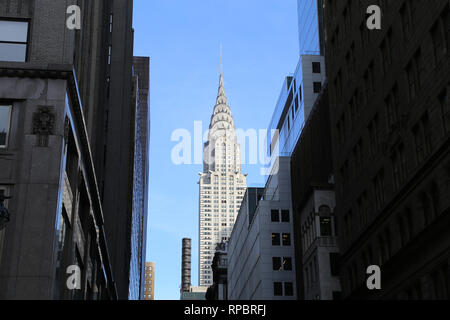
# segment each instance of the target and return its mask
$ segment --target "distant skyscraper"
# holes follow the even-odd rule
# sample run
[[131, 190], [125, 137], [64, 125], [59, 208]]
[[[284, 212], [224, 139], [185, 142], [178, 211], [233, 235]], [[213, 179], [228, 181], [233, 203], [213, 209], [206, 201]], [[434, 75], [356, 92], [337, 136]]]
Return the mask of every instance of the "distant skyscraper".
[[144, 300], [154, 300], [154, 291], [155, 285], [154, 287], [155, 281], [155, 263], [153, 262], [146, 262], [145, 265], [145, 274], [144, 295]]
[[181, 292], [189, 292], [191, 287], [191, 239], [185, 237], [182, 241], [182, 277]]
[[199, 249], [199, 286], [209, 286], [213, 283], [211, 265], [217, 244], [228, 240], [230, 235], [246, 189], [246, 176], [241, 171], [240, 147], [237, 141], [233, 117], [225, 95], [223, 75], [221, 71], [218, 94], [209, 129], [208, 141], [204, 144], [204, 171], [200, 174], [199, 189], [200, 198], [199, 203], [199, 229], [200, 234]]

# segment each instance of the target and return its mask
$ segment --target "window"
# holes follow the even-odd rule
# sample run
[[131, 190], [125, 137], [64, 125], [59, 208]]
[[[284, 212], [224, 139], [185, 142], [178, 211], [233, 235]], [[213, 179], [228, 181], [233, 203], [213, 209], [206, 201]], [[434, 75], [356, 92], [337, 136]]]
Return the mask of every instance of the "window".
[[332, 236], [332, 231], [331, 218], [329, 217], [321, 217], [320, 220], [320, 228], [321, 236], [324, 237], [328, 236]]
[[341, 292], [334, 291], [332, 292], [333, 300], [339, 300], [343, 299], [340, 297], [342, 297]]
[[113, 14], [110, 14], [109, 29], [110, 33], [112, 33], [113, 29]]
[[386, 109], [387, 113], [387, 117], [388, 129], [396, 124], [398, 120], [399, 116], [399, 99], [398, 88], [397, 83], [393, 88], [389, 94], [385, 99]]
[[[1, 264], [2, 252], [3, 248], [4, 230], [0, 230], [0, 266]], [[0, 186], [0, 195], [5, 195], [5, 196], [9, 195], [9, 191], [8, 191], [6, 186]], [[8, 208], [8, 200], [5, 200], [3, 204], [4, 204], [5, 208]]]
[[384, 74], [387, 74], [389, 70], [389, 67], [392, 61], [391, 46], [392, 40], [391, 42], [392, 36], [392, 29], [389, 29], [385, 38], [382, 43], [380, 48], [381, 52], [382, 62]]
[[449, 98], [450, 86], [448, 89], [441, 93], [440, 97], [439, 98], [440, 103], [442, 112], [444, 127], [445, 131], [448, 132], [450, 131], [450, 103]]
[[431, 30], [431, 34], [433, 45], [436, 64], [440, 64], [445, 57], [447, 52], [446, 42], [445, 33], [446, 35], [445, 29], [444, 22], [441, 17], [438, 20]]
[[313, 73], [321, 73], [321, 67], [320, 62], [312, 62], [312, 65]]
[[401, 19], [403, 34], [405, 40], [409, 35], [411, 31], [411, 18], [409, 4], [407, 1], [402, 7], [400, 10]]
[[278, 271], [282, 270], [281, 259], [280, 257], [273, 257], [272, 260], [273, 265], [273, 269], [274, 271]]
[[281, 218], [282, 222], [290, 222], [290, 219], [289, 210], [282, 210], [281, 213]]
[[339, 257], [340, 257], [339, 253], [329, 253], [330, 265], [330, 272], [332, 276], [339, 276]]
[[373, 180], [374, 194], [376, 209], [381, 209], [385, 202], [385, 197], [384, 176], [384, 171], [380, 170]]
[[413, 128], [413, 132], [415, 143], [416, 155], [416, 159], [418, 164], [422, 162], [429, 154], [432, 148], [432, 143], [431, 130], [427, 112], [421, 117], [421, 120]]
[[400, 188], [405, 180], [406, 179], [407, 171], [407, 157], [406, 157], [403, 144], [400, 144], [396, 149], [392, 155], [393, 173], [394, 186], [396, 190]]
[[320, 93], [322, 88], [322, 83], [320, 82], [315, 82], [313, 83], [314, 93]]
[[293, 283], [289, 282], [285, 282], [284, 285], [285, 292], [285, 296], [293, 296]]
[[282, 283], [280, 282], [274, 282], [274, 296], [281, 296], [283, 295], [282, 288]]
[[28, 22], [22, 21], [0, 20], [0, 61], [26, 62], [27, 49], [28, 27]]
[[11, 106], [4, 105], [0, 105], [0, 148], [6, 148], [8, 143], [8, 139], [10, 127], [11, 107]]
[[368, 127], [369, 132], [369, 136], [370, 150], [373, 156], [377, 155], [378, 152], [380, 147], [380, 134], [381, 134], [380, 130], [379, 119], [378, 114], [377, 114], [370, 123]]
[[412, 100], [416, 97], [421, 84], [420, 85], [421, 78], [422, 64], [421, 53], [420, 48], [415, 54], [412, 60], [408, 65], [406, 69], [408, 84], [409, 92], [409, 96], [410, 100]]
[[291, 244], [291, 240], [290, 233], [284, 233], [283, 232], [282, 237], [283, 246], [290, 246]]
[[280, 246], [280, 234], [278, 233], [272, 233], [272, 245], [275, 246]]
[[271, 222], [278, 222], [280, 221], [279, 212], [278, 210], [271, 210]]
[[288, 257], [284, 257], [283, 260], [283, 269], [286, 271], [292, 271], [292, 258]]

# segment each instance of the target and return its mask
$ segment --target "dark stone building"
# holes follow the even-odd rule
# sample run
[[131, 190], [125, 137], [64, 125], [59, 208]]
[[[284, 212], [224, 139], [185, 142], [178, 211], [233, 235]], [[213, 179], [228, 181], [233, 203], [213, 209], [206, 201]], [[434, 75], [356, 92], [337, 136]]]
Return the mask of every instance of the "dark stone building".
[[291, 175], [294, 229], [294, 234], [297, 288], [297, 296], [302, 300], [327, 300], [338, 299], [341, 291], [338, 273], [338, 262], [339, 252], [336, 228], [335, 206], [335, 196], [333, 182], [333, 174], [328, 92], [327, 86], [325, 84], [307, 120], [291, 157]]
[[206, 293], [206, 300], [228, 300], [227, 286], [228, 286], [227, 276], [228, 266], [227, 254], [226, 243], [220, 243], [216, 245], [216, 250], [212, 262], [211, 266], [213, 274], [213, 283], [208, 289]]
[[[405, 0], [399, 1], [329, 1], [324, 1], [324, 20], [326, 36], [326, 60], [329, 88], [336, 199], [336, 213], [341, 254], [340, 271], [343, 288], [343, 299], [450, 299], [450, 131], [450, 30], [449, 1], [436, 0], [432, 1]], [[366, 9], [371, 4], [380, 4], [382, 11], [381, 30], [369, 30], [366, 26]], [[381, 269], [382, 290], [369, 291], [366, 285], [368, 265], [378, 265]]]
[[[10, 213], [10, 221], [0, 233], [0, 299], [116, 299], [139, 298], [142, 279], [146, 205], [147, 181], [148, 164], [146, 159], [148, 130], [148, 82], [145, 64], [133, 73], [132, 1], [120, 0], [96, 1], [72, 1], [81, 8], [81, 28], [73, 30], [66, 26], [68, 3], [60, 1], [13, 0], [0, 3], [0, 133], [0, 189], [12, 198], [4, 202]], [[66, 284], [68, 266], [80, 267], [81, 277], [78, 290], [70, 290]]]

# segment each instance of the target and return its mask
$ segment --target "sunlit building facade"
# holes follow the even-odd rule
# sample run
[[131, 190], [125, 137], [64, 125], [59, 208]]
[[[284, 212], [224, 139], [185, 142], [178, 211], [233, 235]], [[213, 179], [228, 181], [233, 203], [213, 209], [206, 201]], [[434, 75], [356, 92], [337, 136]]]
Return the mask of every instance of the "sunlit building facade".
[[223, 76], [221, 72], [218, 94], [209, 129], [208, 140], [204, 146], [204, 171], [200, 173], [199, 188], [199, 231], [200, 235], [199, 248], [199, 283], [201, 287], [207, 287], [213, 284], [213, 276], [211, 266], [217, 244], [227, 241], [233, 229], [234, 223], [246, 190], [246, 176], [241, 171], [241, 161], [240, 146], [237, 141], [233, 117], [225, 95]]
[[155, 291], [155, 263], [153, 262], [146, 262], [145, 266], [144, 291], [143, 300], [154, 300], [155, 296], [154, 297]]

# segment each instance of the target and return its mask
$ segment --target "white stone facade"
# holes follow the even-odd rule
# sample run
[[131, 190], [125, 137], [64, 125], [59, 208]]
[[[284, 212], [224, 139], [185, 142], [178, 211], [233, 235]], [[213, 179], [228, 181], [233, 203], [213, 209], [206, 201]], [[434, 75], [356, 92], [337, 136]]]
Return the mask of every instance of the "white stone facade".
[[199, 188], [199, 286], [211, 286], [213, 282], [211, 265], [217, 244], [228, 240], [233, 228], [246, 188], [246, 176], [241, 171], [241, 161], [240, 146], [237, 141], [233, 118], [225, 94], [222, 72], [221, 72], [218, 94], [209, 129], [208, 141], [204, 144], [204, 171], [200, 173]]
[[[291, 183], [290, 176], [290, 157], [278, 157], [274, 164], [274, 174], [269, 177], [266, 186], [255, 192], [255, 188], [249, 188], [240, 209], [236, 223], [228, 244], [228, 300], [296, 300], [295, 258], [292, 207], [290, 187]], [[282, 261], [280, 266], [276, 266], [276, 259]], [[281, 291], [276, 290], [275, 286], [281, 286]], [[287, 264], [283, 263], [288, 258], [290, 262]], [[276, 214], [273, 220], [272, 214]], [[256, 205], [255, 199], [259, 200]], [[276, 218], [278, 212], [278, 221]], [[278, 237], [278, 241], [274, 237]]]

